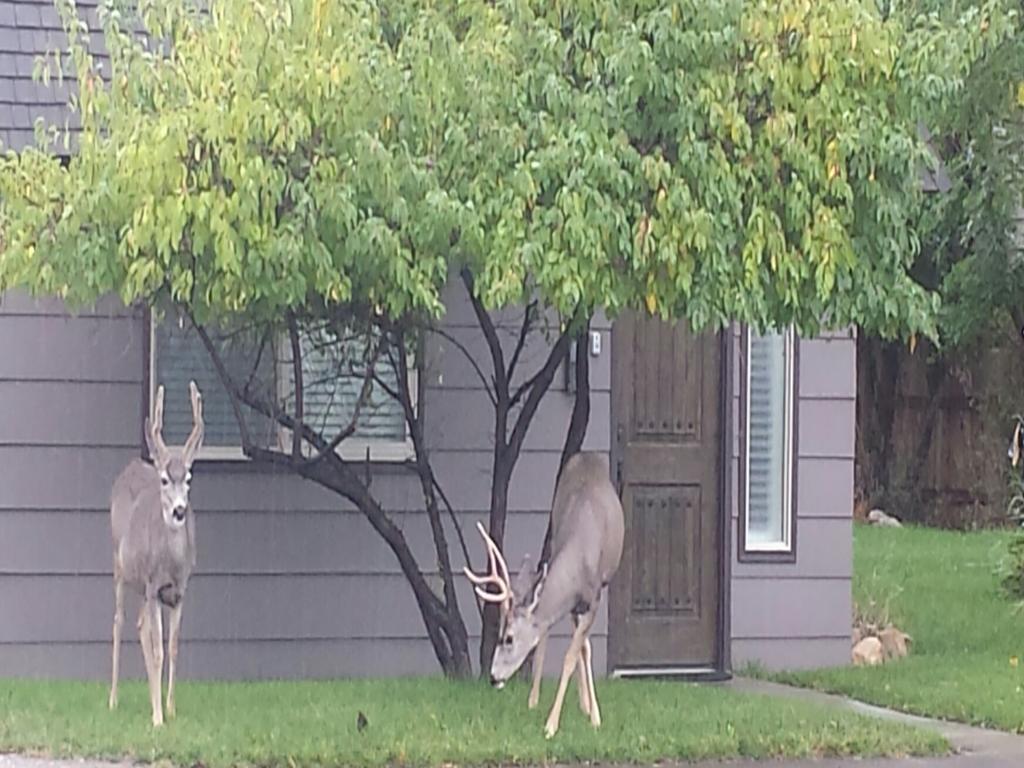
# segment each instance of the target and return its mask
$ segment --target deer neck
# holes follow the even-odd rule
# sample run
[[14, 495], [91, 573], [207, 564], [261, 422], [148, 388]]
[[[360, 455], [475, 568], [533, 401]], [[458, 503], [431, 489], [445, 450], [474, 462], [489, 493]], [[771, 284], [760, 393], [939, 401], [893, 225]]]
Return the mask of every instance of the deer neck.
[[550, 563], [547, 576], [539, 594], [537, 606], [534, 611], [534, 619], [540, 628], [545, 631], [573, 611], [580, 604], [581, 596], [580, 575], [572, 564], [571, 559], [555, 556]]

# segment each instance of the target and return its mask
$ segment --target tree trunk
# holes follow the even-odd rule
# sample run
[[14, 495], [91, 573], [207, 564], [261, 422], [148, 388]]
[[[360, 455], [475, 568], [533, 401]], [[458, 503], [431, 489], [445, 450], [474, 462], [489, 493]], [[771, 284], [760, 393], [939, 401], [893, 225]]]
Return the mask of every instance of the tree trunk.
[[280, 452], [249, 446], [246, 452], [254, 460], [286, 466], [294, 470], [301, 476], [337, 493], [356, 505], [393, 552], [412, 591], [439, 664], [447, 677], [460, 678], [469, 676], [472, 672], [468, 649], [468, 636], [461, 620], [454, 622], [447, 608], [428, 584], [402, 531], [387, 515], [352, 469], [335, 456], [327, 456], [323, 461], [295, 463], [291, 456]]
[[[369, 479], [362, 479], [351, 465], [334, 452], [337, 442], [331, 441], [272, 402], [254, 396], [230, 375], [217, 349], [203, 328], [193, 323], [229, 396], [240, 429], [243, 452], [251, 460], [283, 467], [345, 498], [357, 507], [393, 552], [412, 591], [438, 662], [447, 677], [462, 678], [472, 675], [467, 632], [454, 596], [451, 568], [433, 484], [433, 475], [425, 452], [418, 420], [411, 420], [417, 440], [417, 470], [423, 483], [425, 500], [431, 520], [440, 567], [444, 573], [447, 599], [443, 601], [428, 584], [400, 527], [396, 525], [369, 491]], [[289, 452], [267, 449], [253, 444], [241, 408], [242, 404], [288, 429], [296, 436]], [[319, 452], [316, 458], [307, 460], [296, 447], [300, 438], [306, 440]], [[407, 398], [400, 398], [408, 419], [411, 415]], [[407, 372], [403, 364], [400, 377], [407, 383]], [[302, 391], [297, 390], [296, 399], [301, 403]]]
[[946, 362], [942, 357], [927, 363], [926, 376], [928, 404], [922, 419], [922, 428], [900, 484], [905, 496], [912, 506], [913, 516], [922, 521], [928, 516], [923, 506], [923, 498], [921, 482], [923, 472], [931, 453], [932, 442], [936, 426], [941, 417], [942, 403], [941, 396], [946, 377]]
[[902, 349], [897, 345], [859, 332], [857, 340], [857, 400], [855, 485], [857, 497], [868, 507], [887, 503], [890, 484], [892, 433], [895, 421]]
[[[508, 493], [513, 464], [508, 454], [508, 450], [502, 446], [503, 450], [495, 449], [493, 466], [489, 534], [498, 546], [502, 548], [507, 514]], [[488, 676], [492, 657], [497, 644], [498, 626], [500, 611], [498, 604], [488, 602], [484, 604], [481, 638], [479, 651], [480, 673], [482, 677]], [[496, 435], [496, 439], [504, 443], [503, 439]]]
[[[590, 327], [588, 319], [576, 340], [577, 350], [575, 365], [576, 390], [570, 422], [560, 459], [557, 481], [570, 457], [581, 450], [589, 423], [590, 407], [589, 358], [586, 342]], [[552, 521], [549, 515], [548, 522], [538, 566], [548, 562], [550, 555], [552, 531]]]

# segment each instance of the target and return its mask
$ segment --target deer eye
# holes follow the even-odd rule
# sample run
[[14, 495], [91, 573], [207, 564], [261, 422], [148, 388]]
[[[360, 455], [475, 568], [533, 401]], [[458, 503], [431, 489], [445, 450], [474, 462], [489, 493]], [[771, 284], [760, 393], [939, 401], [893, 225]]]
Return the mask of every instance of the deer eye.
[[160, 480], [163, 487], [165, 487], [169, 486], [170, 482], [169, 477], [165, 475], [162, 475]]
[[510, 635], [506, 635], [503, 639], [503, 644], [506, 646], [511, 646], [513, 642], [513, 637]]

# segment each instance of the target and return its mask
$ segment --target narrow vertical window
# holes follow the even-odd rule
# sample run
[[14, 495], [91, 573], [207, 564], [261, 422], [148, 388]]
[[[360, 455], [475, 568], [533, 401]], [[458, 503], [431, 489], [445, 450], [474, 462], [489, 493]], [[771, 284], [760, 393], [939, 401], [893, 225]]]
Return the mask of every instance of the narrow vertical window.
[[758, 334], [748, 331], [744, 336], [745, 375], [741, 417], [743, 421], [741, 466], [742, 478], [741, 505], [741, 552], [748, 554], [789, 557], [794, 553], [795, 375], [795, 336], [791, 329], [781, 333]]

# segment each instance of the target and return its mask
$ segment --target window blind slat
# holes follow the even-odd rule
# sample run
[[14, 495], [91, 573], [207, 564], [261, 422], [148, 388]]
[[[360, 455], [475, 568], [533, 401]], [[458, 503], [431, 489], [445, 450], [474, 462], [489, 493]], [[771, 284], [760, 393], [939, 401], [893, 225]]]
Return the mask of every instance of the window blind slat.
[[[190, 326], [180, 327], [175, 318], [169, 316], [154, 327], [154, 362], [156, 382], [165, 385], [164, 438], [169, 445], [181, 445], [193, 427], [188, 392], [188, 382], [193, 378], [203, 394], [205, 430], [204, 446], [215, 448], [238, 448], [242, 440], [229, 394], [225, 390], [201, 340]], [[363, 386], [365, 344], [359, 339], [333, 340], [322, 334], [303, 336], [304, 420], [328, 440], [349, 425]], [[402, 442], [407, 434], [402, 406], [376, 385], [360, 412], [354, 438]], [[289, 345], [279, 345], [279, 349], [288, 351], [288, 359], [275, 361], [271, 348], [264, 349], [256, 382], [262, 394], [280, 402], [284, 393], [277, 385], [278, 375], [285, 375], [285, 406], [292, 412], [294, 408], [294, 389]], [[257, 356], [257, 341], [240, 335], [219, 337], [210, 333], [220, 347], [223, 361], [235, 381], [247, 381]], [[275, 425], [268, 419], [244, 408], [250, 433], [259, 445], [269, 446], [277, 443]], [[378, 360], [375, 373], [392, 389], [397, 388], [397, 374], [386, 361]]]
[[746, 539], [749, 545], [775, 545], [785, 543], [787, 538], [786, 510], [787, 424], [790, 408], [786, 401], [787, 393], [788, 357], [791, 351], [786, 334], [750, 335], [748, 353], [746, 482], [747, 486]]

